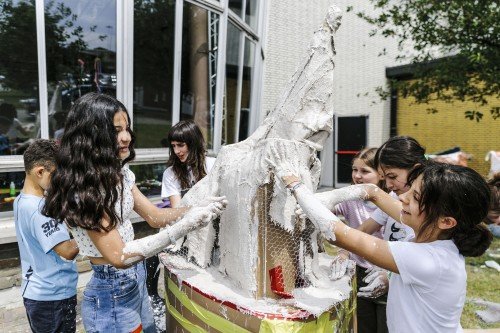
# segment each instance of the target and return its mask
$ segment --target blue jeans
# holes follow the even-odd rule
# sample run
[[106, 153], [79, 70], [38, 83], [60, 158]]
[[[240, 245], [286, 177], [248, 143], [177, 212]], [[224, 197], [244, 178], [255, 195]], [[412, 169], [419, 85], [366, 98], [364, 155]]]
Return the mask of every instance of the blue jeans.
[[23, 299], [27, 315], [31, 330], [36, 333], [41, 332], [45, 333], [60, 332], [76, 332], [76, 305], [77, 303], [76, 296], [74, 296], [66, 299], [53, 301], [38, 301], [25, 298]]
[[83, 324], [86, 332], [141, 332], [141, 327], [143, 332], [147, 333], [152, 332], [156, 332], [151, 306], [145, 283], [145, 273], [144, 262], [140, 262], [130, 268], [122, 270], [117, 269], [110, 265], [92, 265], [93, 273], [91, 280], [88, 283], [83, 294], [82, 311]]

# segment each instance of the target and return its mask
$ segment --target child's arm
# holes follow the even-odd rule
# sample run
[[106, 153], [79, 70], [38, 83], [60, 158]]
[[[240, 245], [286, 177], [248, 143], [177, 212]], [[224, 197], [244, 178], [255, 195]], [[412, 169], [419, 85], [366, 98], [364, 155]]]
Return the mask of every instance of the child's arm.
[[[225, 207], [227, 202], [223, 199], [203, 207], [196, 207], [191, 209], [185, 214], [181, 220], [156, 234], [139, 239], [124, 243], [117, 229], [116, 228], [108, 232], [100, 231], [87, 231], [90, 238], [107, 263], [111, 264], [117, 268], [126, 268], [135, 263], [156, 254], [188, 233], [198, 228], [205, 226], [220, 214]], [[109, 220], [103, 218], [103, 226], [109, 225]]]
[[189, 207], [173, 208], [159, 208], [152, 204], [147, 197], [142, 194], [135, 184], [132, 189], [132, 192], [134, 200], [134, 210], [152, 227], [157, 228], [161, 228], [172, 224], [189, 210]]
[[363, 222], [357, 229], [358, 230], [371, 235], [372, 234], [377, 231], [380, 230], [381, 226], [381, 225], [377, 223], [374, 219], [370, 218], [369, 219]]
[[72, 260], [78, 255], [79, 251], [78, 245], [74, 239], [64, 241], [54, 246], [53, 250], [61, 257], [67, 260]]
[[172, 195], [170, 196], [169, 197], [170, 205], [172, 208], [176, 208], [180, 206], [181, 200], [181, 196], [179, 195]]
[[[300, 206], [312, 222], [326, 235], [334, 233], [334, 244], [358, 255], [378, 266], [394, 272], [398, 273], [398, 268], [386, 241], [349, 227], [344, 224], [319, 201], [306, 186], [302, 185], [295, 189], [294, 194]], [[384, 192], [380, 190], [376, 191], [374, 187], [367, 187], [367, 195], [377, 201], [377, 203], [387, 208], [392, 208], [389, 203], [383, 203], [390, 197], [392, 203], [394, 199]], [[287, 184], [294, 185], [288, 181]]]
[[[394, 219], [398, 221], [400, 217], [402, 206], [401, 202], [379, 188], [375, 185], [371, 184], [361, 184], [357, 185], [354, 185], [315, 194], [315, 197], [332, 212], [338, 203], [350, 200], [363, 200], [361, 199], [369, 200], [376, 204], [379, 208]], [[368, 225], [364, 228], [370, 228], [368, 231], [377, 226], [372, 225]], [[374, 229], [370, 234], [381, 228], [379, 224], [378, 229]], [[368, 189], [372, 190], [369, 193]]]

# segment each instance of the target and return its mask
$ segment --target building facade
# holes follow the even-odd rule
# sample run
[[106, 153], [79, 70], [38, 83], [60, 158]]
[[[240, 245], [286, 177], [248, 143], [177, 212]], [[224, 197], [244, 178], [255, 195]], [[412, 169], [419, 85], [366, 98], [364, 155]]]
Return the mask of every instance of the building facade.
[[[0, 25], [0, 105], [9, 105], [0, 110], [0, 230], [0, 244], [15, 242], [12, 217], [12, 187], [18, 192], [24, 179], [22, 153], [32, 138], [61, 138], [67, 111], [78, 97], [91, 91], [103, 92], [117, 97], [128, 109], [137, 138], [137, 159], [129, 166], [136, 174], [138, 188], [152, 198], [159, 197], [161, 176], [168, 156], [166, 135], [172, 125], [183, 119], [193, 119], [201, 128], [207, 140], [210, 155], [215, 156], [222, 146], [243, 140], [256, 129], [269, 111], [273, 108], [304, 54], [314, 32], [321, 23], [332, 0], [318, 0], [314, 2], [275, 0], [72, 0], [1, 0]], [[386, 85], [385, 68], [394, 65], [395, 42], [369, 36], [370, 26], [356, 16], [355, 11], [370, 9], [365, 1], [355, 1], [354, 11], [345, 11], [353, 2], [342, 0], [335, 2], [345, 13], [335, 40], [336, 58], [334, 97], [335, 129], [320, 157], [323, 163], [322, 186], [340, 186], [350, 182], [350, 161], [354, 152], [365, 146], [377, 146], [390, 136], [390, 101], [380, 101], [374, 88]], [[385, 55], [378, 55], [385, 47]]]

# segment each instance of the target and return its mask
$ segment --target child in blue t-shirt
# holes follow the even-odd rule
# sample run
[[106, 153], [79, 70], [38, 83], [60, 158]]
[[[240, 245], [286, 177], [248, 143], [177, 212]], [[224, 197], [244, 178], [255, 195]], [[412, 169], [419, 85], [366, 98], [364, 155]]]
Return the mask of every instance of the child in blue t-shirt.
[[26, 174], [23, 189], [14, 202], [14, 216], [22, 269], [22, 281], [21, 290], [29, 322], [33, 332], [76, 332], [76, 289], [78, 274], [73, 260], [79, 252], [76, 242], [71, 240], [65, 224], [40, 214], [45, 201], [44, 192], [50, 182], [51, 174], [55, 167], [56, 154], [58, 147], [54, 141], [39, 139], [30, 144], [23, 156]]

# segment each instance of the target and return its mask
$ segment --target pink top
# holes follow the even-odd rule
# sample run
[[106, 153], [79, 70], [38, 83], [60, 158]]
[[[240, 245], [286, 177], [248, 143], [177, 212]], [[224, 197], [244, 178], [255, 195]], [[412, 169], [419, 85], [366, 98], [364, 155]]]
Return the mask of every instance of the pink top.
[[[336, 206], [333, 212], [335, 214], [344, 216], [348, 224], [352, 228], [358, 228], [362, 223], [370, 218], [372, 213], [377, 209], [376, 205], [368, 201], [352, 200], [354, 201], [347, 201], [340, 203]], [[350, 252], [350, 259], [354, 260], [359, 267], [368, 268], [372, 266], [368, 261], [361, 257]], [[383, 239], [382, 229], [372, 234], [374, 236]]]

